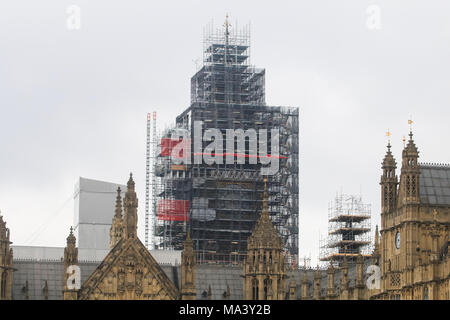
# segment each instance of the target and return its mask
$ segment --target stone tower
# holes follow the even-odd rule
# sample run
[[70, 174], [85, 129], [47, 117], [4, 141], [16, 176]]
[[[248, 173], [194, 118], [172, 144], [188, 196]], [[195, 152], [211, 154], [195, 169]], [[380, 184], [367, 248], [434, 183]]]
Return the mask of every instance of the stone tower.
[[6, 223], [0, 213], [0, 300], [12, 300], [12, 283], [13, 261], [13, 251], [10, 247], [10, 233], [8, 228], [6, 228]]
[[[418, 229], [419, 225], [415, 221], [420, 218], [420, 207], [419, 186], [420, 170], [418, 161], [419, 153], [413, 139], [413, 134], [411, 130], [409, 136], [409, 140], [402, 152], [402, 164], [399, 184], [397, 194], [397, 203], [395, 207], [390, 207], [389, 200], [387, 205], [382, 201], [381, 233], [382, 237], [381, 263], [382, 271], [382, 288], [389, 290], [391, 298], [398, 299], [402, 296], [401, 292], [402, 282], [411, 282], [407, 279], [413, 275], [406, 270], [412, 270], [418, 253], [416, 250], [420, 237], [416, 236], [421, 232]], [[396, 169], [392, 165], [393, 157], [389, 155], [390, 151], [389, 149], [383, 164], [382, 188], [390, 187], [395, 185], [395, 171], [386, 171]], [[385, 180], [383, 186], [383, 181], [386, 172], [391, 172], [392, 177], [387, 178], [393, 180]], [[390, 163], [390, 167], [386, 168], [385, 162]]]
[[188, 230], [186, 239], [184, 243], [184, 249], [182, 253], [181, 260], [181, 298], [184, 300], [196, 300], [196, 260], [195, 253], [193, 247], [193, 242], [191, 239], [189, 230]]
[[66, 300], [77, 300], [78, 296], [78, 290], [80, 287], [81, 278], [80, 280], [80, 270], [78, 264], [78, 248], [76, 248], [76, 239], [73, 233], [72, 227], [71, 226], [69, 235], [67, 238], [67, 244], [64, 250], [64, 261], [63, 259], [64, 266], [63, 299]]
[[249, 300], [269, 300], [267, 299], [281, 300], [285, 299], [286, 281], [286, 274], [285, 257], [283, 251], [281, 238], [279, 236], [270, 219], [269, 214], [266, 180], [265, 178], [265, 186], [262, 211], [253, 231], [248, 240], [248, 250], [246, 258], [244, 262], [244, 299]]
[[384, 159], [382, 163], [382, 168], [383, 172], [380, 183], [381, 187], [381, 214], [388, 214], [395, 210], [397, 203], [397, 191], [398, 179], [396, 173], [396, 162], [391, 152], [390, 140], [386, 148], [388, 149]]
[[399, 195], [399, 200], [398, 207], [406, 205], [415, 204], [419, 204], [419, 177], [420, 173], [419, 166], [418, 162], [419, 154], [418, 150], [413, 140], [413, 135], [412, 131], [410, 131], [408, 144], [404, 149], [402, 153], [402, 164], [400, 180]]
[[389, 150], [382, 164], [383, 174], [381, 180], [382, 195], [381, 234], [381, 240], [378, 245], [378, 236], [375, 245], [374, 260], [380, 257], [379, 264], [381, 268], [381, 289], [375, 292], [376, 298], [387, 299], [447, 299], [449, 293], [446, 284], [448, 278], [448, 257], [449, 242], [448, 238], [450, 197], [448, 196], [450, 188], [450, 169], [448, 165], [425, 164], [419, 164], [419, 152], [414, 142], [412, 130], [410, 130], [409, 139], [402, 152], [402, 164], [399, 184], [397, 190], [397, 203], [390, 203], [390, 194], [385, 202], [384, 189], [393, 187], [396, 181], [394, 161]]

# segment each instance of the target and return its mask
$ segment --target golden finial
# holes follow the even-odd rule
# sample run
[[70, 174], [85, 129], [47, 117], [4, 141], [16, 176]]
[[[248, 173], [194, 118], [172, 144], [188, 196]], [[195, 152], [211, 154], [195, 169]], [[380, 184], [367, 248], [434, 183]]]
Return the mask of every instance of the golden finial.
[[411, 141], [413, 136], [412, 130], [413, 120], [409, 119], [411, 120], [408, 120], [408, 123], [410, 127], [410, 131], [409, 135]]
[[403, 137], [403, 141], [404, 149], [406, 146], [406, 139], [404, 135]]
[[390, 145], [390, 141], [391, 133], [389, 129], [388, 130], [386, 133], [386, 135], [388, 139], [388, 145]]
[[438, 213], [437, 209], [434, 209], [433, 214], [433, 218], [436, 222]]

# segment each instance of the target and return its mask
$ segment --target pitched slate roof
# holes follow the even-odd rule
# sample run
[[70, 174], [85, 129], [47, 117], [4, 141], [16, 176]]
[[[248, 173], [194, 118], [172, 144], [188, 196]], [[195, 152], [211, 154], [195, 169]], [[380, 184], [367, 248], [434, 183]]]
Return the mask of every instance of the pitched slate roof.
[[420, 199], [422, 204], [439, 205], [450, 206], [450, 165], [421, 164], [420, 165], [420, 177], [419, 181]]

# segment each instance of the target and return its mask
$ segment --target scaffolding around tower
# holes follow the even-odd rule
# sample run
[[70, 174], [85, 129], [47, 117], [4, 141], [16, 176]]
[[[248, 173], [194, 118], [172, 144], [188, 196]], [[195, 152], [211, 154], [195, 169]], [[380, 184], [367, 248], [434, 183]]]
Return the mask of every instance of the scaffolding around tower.
[[[176, 146], [182, 141], [190, 141], [189, 133], [186, 129], [179, 125], [168, 125], [159, 133], [154, 132], [153, 167], [152, 165], [153, 197], [152, 199], [153, 207], [152, 215], [154, 220], [154, 243], [155, 249], [168, 250], [182, 250], [187, 228], [187, 223], [189, 220], [190, 199], [188, 178], [190, 177], [189, 170], [190, 166], [186, 164], [179, 164], [177, 160], [177, 156], [174, 152]], [[182, 135], [186, 140], [180, 139]]]
[[371, 248], [371, 205], [363, 203], [361, 196], [338, 194], [335, 199], [335, 201], [330, 203], [328, 213], [328, 236], [324, 239], [320, 239], [320, 261], [328, 261], [332, 260], [341, 264], [345, 257], [348, 261], [354, 261], [360, 253], [364, 257], [369, 257]]
[[[155, 243], [157, 249], [183, 249], [184, 238], [188, 229], [197, 254], [197, 263], [208, 263], [239, 264], [245, 259], [247, 252], [247, 242], [261, 211], [264, 186], [261, 170], [268, 165], [260, 160], [250, 163], [250, 129], [260, 133], [267, 131], [267, 150], [260, 150], [268, 159], [274, 151], [278, 160], [276, 172], [268, 177], [267, 187], [270, 216], [282, 240], [287, 256], [287, 263], [294, 264], [298, 261], [298, 203], [299, 187], [298, 172], [299, 150], [299, 109], [294, 107], [267, 106], [265, 102], [265, 69], [257, 68], [250, 64], [250, 27], [239, 28], [230, 25], [227, 19], [223, 29], [214, 29], [211, 25], [204, 30], [203, 64], [191, 79], [191, 105], [176, 117], [176, 124], [163, 130], [153, 143], [154, 151], [152, 177], [155, 181], [152, 202], [154, 208], [152, 214], [155, 218]], [[210, 142], [203, 138], [203, 132], [208, 129], [219, 130], [227, 143], [227, 132], [242, 133], [246, 142], [240, 148], [235, 137], [231, 136], [233, 149], [228, 155], [233, 154], [233, 160], [209, 164], [204, 161], [204, 151]], [[191, 160], [188, 164], [176, 164], [173, 160], [179, 156], [171, 153], [180, 142], [179, 135], [184, 135], [191, 147], [188, 154]], [[279, 135], [278, 148], [274, 145], [272, 150], [272, 134]], [[200, 122], [201, 132], [196, 134], [195, 128]], [[198, 152], [194, 143], [198, 143]]]

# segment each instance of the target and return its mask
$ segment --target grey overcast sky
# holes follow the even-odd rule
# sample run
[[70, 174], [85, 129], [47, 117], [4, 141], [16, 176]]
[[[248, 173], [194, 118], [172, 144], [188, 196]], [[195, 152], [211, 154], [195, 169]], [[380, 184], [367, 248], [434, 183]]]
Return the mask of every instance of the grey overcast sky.
[[[17, 245], [63, 246], [73, 219], [73, 199], [74, 185], [79, 176], [121, 183], [126, 183], [130, 170], [134, 173], [140, 204], [139, 234], [143, 237], [145, 170], [146, 112], [157, 111], [159, 126], [172, 122], [175, 116], [188, 107], [190, 99], [190, 78], [195, 72], [194, 60], [201, 58], [203, 27], [212, 21], [219, 28], [228, 12], [233, 25], [251, 22], [252, 64], [266, 68], [266, 100], [268, 104], [300, 107], [300, 256], [310, 255], [314, 264], [318, 255], [319, 233], [326, 235], [328, 204], [338, 191], [362, 195], [365, 202], [372, 204], [373, 224], [379, 223], [380, 199], [379, 191], [380, 165], [386, 149], [386, 130], [391, 129], [394, 156], [400, 162], [403, 135], [408, 133], [407, 120], [412, 116], [416, 143], [423, 162], [450, 162], [449, 136], [450, 74], [450, 1], [398, 0], [233, 1], [196, 1], [32, 0], [4, 0], [0, 5], [0, 208], [11, 230], [12, 241]], [[81, 29], [69, 30], [66, 25], [69, 5], [77, 5], [81, 10]], [[374, 4], [380, 19], [374, 22]]]

